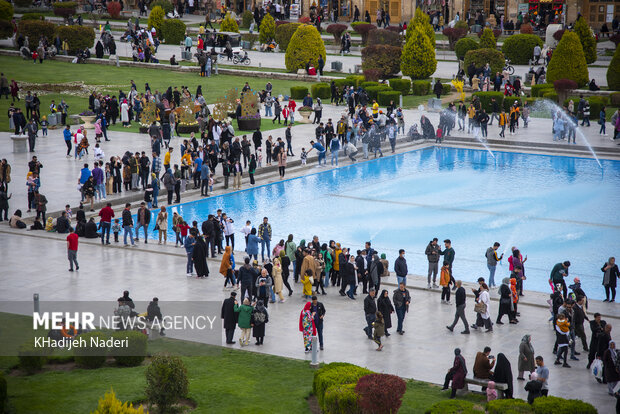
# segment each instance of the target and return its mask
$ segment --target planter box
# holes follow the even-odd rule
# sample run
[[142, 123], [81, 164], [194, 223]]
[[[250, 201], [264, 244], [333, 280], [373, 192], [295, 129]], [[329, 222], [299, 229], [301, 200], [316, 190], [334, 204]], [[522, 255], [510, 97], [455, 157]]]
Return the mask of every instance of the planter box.
[[178, 128], [178, 132], [181, 133], [189, 133], [193, 132], [195, 133], [199, 132], [199, 125], [197, 124], [195, 125], [179, 125]]
[[309, 118], [313, 111], [298, 111], [299, 115], [301, 115], [301, 119], [298, 121], [301, 123], [307, 124], [311, 123], [310, 119]]
[[254, 119], [237, 119], [238, 127], [239, 130], [246, 131], [251, 131], [255, 130], [260, 127], [261, 123], [261, 118], [258, 118]]
[[84, 128], [87, 129], [94, 129], [94, 125], [93, 122], [95, 121], [96, 117], [97, 116], [85, 116], [79, 115], [79, 116], [83, 122]]
[[143, 126], [139, 127], [139, 132], [143, 134], [146, 134], [148, 131], [148, 127], [141, 127]]

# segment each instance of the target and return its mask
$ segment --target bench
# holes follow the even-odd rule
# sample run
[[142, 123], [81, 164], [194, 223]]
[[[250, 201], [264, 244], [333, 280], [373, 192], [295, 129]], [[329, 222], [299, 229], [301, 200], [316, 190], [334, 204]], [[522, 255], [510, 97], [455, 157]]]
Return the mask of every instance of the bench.
[[[487, 387], [488, 385], [489, 379], [482, 379], [474, 377], [470, 378], [465, 378], [465, 387], [462, 389], [469, 392], [467, 384], [478, 385], [476, 386]], [[506, 383], [495, 383], [495, 388], [498, 394], [498, 399], [504, 398], [504, 391], [507, 390], [508, 386]]]

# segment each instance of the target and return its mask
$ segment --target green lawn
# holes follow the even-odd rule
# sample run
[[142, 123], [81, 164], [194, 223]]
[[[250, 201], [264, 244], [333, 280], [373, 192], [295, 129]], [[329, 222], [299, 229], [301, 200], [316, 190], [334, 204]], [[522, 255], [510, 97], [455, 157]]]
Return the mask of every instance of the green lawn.
[[[118, 120], [116, 125], [111, 125], [109, 128], [110, 131], [126, 132], [139, 133], [140, 124], [134, 121], [129, 128], [124, 128]], [[272, 118], [261, 118], [261, 131], [263, 132], [275, 129], [282, 128], [284, 124], [275, 124], [272, 122]], [[238, 129], [237, 121], [233, 121], [233, 126], [237, 135], [242, 133], [251, 134], [255, 131], [244, 131]], [[191, 136], [188, 132], [187, 134], [179, 134], [184, 138]], [[260, 113], [264, 114], [264, 110]]]
[[[188, 370], [189, 384], [189, 398], [198, 404], [195, 413], [310, 413], [306, 399], [311, 394], [314, 371], [305, 361], [163, 338], [149, 342], [149, 353], [156, 353], [165, 350], [170, 351], [170, 344], [174, 345], [174, 353], [199, 349], [201, 356], [182, 357]], [[51, 370], [47, 368], [35, 375], [7, 375], [9, 404], [14, 414], [87, 413], [96, 409], [98, 399], [112, 387], [121, 401], [144, 401], [146, 383], [144, 375], [147, 362], [139, 367], [126, 368], [116, 367], [110, 361], [107, 366], [93, 370], [78, 369], [62, 370]], [[441, 391], [439, 386], [417, 381], [409, 380], [400, 413], [423, 413], [431, 405], [448, 397], [448, 392]], [[1, 326], [9, 332], [27, 332], [32, 323], [31, 317], [0, 313]], [[17, 357], [1, 357], [0, 369], [6, 371], [17, 364]], [[466, 399], [477, 402], [482, 401], [482, 396], [469, 394]]]

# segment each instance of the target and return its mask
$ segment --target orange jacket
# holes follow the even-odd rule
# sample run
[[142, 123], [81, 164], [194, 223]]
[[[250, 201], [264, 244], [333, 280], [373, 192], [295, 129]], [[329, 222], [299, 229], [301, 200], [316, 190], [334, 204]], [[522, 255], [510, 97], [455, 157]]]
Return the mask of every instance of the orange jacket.
[[448, 287], [450, 280], [450, 272], [448, 266], [444, 266], [441, 268], [440, 281], [440, 285], [444, 287]]

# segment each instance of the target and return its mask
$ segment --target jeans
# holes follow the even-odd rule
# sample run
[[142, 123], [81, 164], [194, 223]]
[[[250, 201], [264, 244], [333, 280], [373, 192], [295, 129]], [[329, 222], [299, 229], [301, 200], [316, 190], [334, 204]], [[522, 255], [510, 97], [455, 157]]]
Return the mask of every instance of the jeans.
[[467, 332], [469, 332], [469, 325], [465, 315], [465, 304], [461, 305], [457, 305], [456, 310], [455, 317], [453, 323], [449, 327], [454, 328], [458, 322], [459, 318], [463, 321], [466, 333]]
[[131, 181], [132, 189], [138, 189], [139, 185], [139, 181], [140, 177], [139, 174], [136, 173], [132, 173], [132, 177]]
[[325, 151], [323, 152], [319, 152], [318, 155], [318, 163], [319, 167], [321, 165], [321, 161], [323, 161], [323, 164], [327, 165], [326, 164], [326, 159]]
[[332, 151], [331, 156], [331, 165], [334, 165], [334, 160], [337, 167], [338, 165], [338, 151]]
[[405, 276], [399, 276], [397, 275], [398, 284], [400, 285], [402, 282], [405, 286], [407, 282], [407, 277]]
[[362, 143], [362, 146], [364, 155], [364, 159], [368, 159], [368, 143]]
[[73, 266], [75, 263], [76, 271], [79, 266], [78, 262], [77, 261], [77, 250], [68, 250], [68, 258], [70, 265], [70, 269], [73, 270]]
[[497, 113], [492, 111], [489, 123], [489, 125], [493, 125], [493, 120], [496, 119], [498, 120], [498, 124], [499, 122], [499, 118]]
[[247, 284], [241, 283], [241, 297], [240, 299], [243, 304], [243, 301], [246, 296], [246, 293], [250, 301], [252, 301], [252, 288], [251, 284]]
[[[349, 288], [349, 289], [346, 293], [350, 298], [354, 299], [354, 295], [356, 286], [354, 282], [351, 282]], [[344, 283], [342, 283], [343, 288], [344, 287]]]
[[187, 258], [186, 273], [188, 274], [192, 274], [193, 272], [193, 265], [192, 256], [193, 252], [187, 252]]
[[272, 111], [272, 107], [270, 106], [265, 106], [265, 117], [269, 117], [273, 116]]
[[402, 307], [396, 307], [395, 309], [397, 316], [397, 332], [402, 332], [403, 330], [403, 322], [405, 317], [406, 309], [404, 306]]
[[97, 193], [97, 197], [100, 199], [104, 199], [106, 198], [106, 194], [105, 183], [100, 183], [102, 184], [97, 184], [95, 187], [95, 189]]
[[104, 241], [104, 235], [107, 235], [106, 239], [106, 243], [109, 244], [110, 233], [111, 227], [111, 223], [102, 221], [100, 222], [101, 232], [101, 242], [103, 245]]
[[494, 278], [496, 269], [496, 266], [494, 266], [487, 264], [487, 266], [489, 270], [489, 287], [497, 286], [495, 284]]
[[123, 227], [124, 233], [124, 244], [127, 245], [127, 236], [129, 235], [131, 240], [131, 244], [134, 245], [133, 230], [132, 232], [133, 226], [125, 226]]
[[428, 267], [428, 273], [427, 282], [430, 286], [431, 280], [431, 274], [432, 276], [432, 281], [435, 285], [438, 272], [438, 262], [429, 262]]
[[363, 328], [369, 338], [372, 339], [372, 325], [374, 321], [375, 323], [376, 318], [375, 314], [365, 314], [367, 326]]
[[270, 257], [270, 240], [261, 239], [261, 257], [264, 262], [264, 258], [265, 248], [266, 246], [267, 251], [267, 255], [269, 259]]
[[135, 231], [136, 240], [137, 239], [139, 239], [139, 232], [140, 228], [143, 228], [144, 230], [144, 237], [145, 241], [147, 241], [148, 233], [148, 224], [141, 224], [139, 223], [136, 228]]

